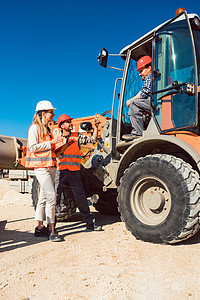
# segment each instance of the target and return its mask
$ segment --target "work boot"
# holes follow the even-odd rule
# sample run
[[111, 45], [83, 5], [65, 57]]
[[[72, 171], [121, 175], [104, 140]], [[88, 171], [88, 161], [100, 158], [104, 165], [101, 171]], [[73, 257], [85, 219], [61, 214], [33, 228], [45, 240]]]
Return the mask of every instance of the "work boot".
[[40, 230], [37, 226], [35, 229], [35, 234], [34, 232], [35, 237], [48, 237], [49, 236], [49, 232], [48, 227], [47, 229], [44, 225]]
[[142, 136], [138, 135], [132, 134], [131, 133], [129, 134], [124, 134], [122, 137], [123, 140], [128, 141], [136, 139]]
[[58, 234], [56, 230], [52, 231], [49, 231], [49, 240], [53, 242], [58, 242], [63, 241], [63, 237], [59, 235]]
[[95, 223], [91, 224], [87, 224], [86, 228], [86, 232], [99, 231], [103, 231], [103, 230], [102, 226], [98, 225]]

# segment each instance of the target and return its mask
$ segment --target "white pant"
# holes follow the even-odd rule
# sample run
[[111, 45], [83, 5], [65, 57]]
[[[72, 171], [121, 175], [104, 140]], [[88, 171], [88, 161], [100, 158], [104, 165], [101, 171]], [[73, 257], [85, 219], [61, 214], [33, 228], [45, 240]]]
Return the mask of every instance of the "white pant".
[[54, 167], [50, 168], [37, 168], [33, 171], [35, 171], [35, 175], [40, 185], [40, 192], [36, 210], [35, 219], [35, 220], [39, 221], [43, 221], [46, 219], [47, 224], [56, 222], [55, 221], [55, 206], [56, 202], [55, 183], [55, 177], [56, 169], [57, 168]]

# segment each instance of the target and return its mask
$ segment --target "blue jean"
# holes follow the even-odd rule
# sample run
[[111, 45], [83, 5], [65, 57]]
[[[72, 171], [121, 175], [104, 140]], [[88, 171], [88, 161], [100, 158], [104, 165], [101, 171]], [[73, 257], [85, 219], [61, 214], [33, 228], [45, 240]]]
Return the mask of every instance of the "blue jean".
[[81, 178], [80, 171], [70, 171], [67, 169], [65, 170], [57, 170], [56, 172], [55, 183], [55, 187], [57, 196], [56, 203], [58, 205], [60, 205], [61, 195], [64, 189], [68, 187], [70, 187], [72, 191], [77, 204], [77, 206], [85, 222], [89, 225], [93, 224], [94, 222], [94, 217], [90, 212], [87, 197], [86, 197]]

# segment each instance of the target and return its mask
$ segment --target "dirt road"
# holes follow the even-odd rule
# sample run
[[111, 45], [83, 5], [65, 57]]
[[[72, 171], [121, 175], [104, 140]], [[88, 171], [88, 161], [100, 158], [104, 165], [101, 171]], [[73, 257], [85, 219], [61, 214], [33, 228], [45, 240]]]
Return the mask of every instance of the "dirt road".
[[89, 299], [93, 300], [136, 299], [200, 299], [200, 232], [184, 243], [172, 246], [168, 245], [159, 245], [147, 243], [137, 240], [128, 232], [118, 217], [104, 216], [94, 211], [95, 216], [99, 224], [103, 224], [104, 232], [84, 232], [84, 225], [81, 220], [80, 214], [76, 213], [68, 222], [58, 224], [59, 233], [64, 236], [64, 241], [59, 243], [53, 243], [43, 238], [34, 238], [33, 231], [35, 226], [34, 215], [34, 210], [31, 204], [30, 195], [17, 193], [15, 189], [9, 189], [7, 180], [0, 180], [0, 236], [1, 240], [0, 249], [0, 267], [1, 271], [0, 282], [0, 299], [6, 300], [25, 299], [55, 299], [70, 300]]

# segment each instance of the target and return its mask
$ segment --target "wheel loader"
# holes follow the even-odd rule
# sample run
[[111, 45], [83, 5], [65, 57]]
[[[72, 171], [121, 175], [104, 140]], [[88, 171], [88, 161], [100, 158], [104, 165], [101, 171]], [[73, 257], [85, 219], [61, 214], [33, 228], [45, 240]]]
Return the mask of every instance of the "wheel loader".
[[[189, 14], [183, 9], [178, 11], [176, 16], [160, 25], [121, 50], [119, 56], [124, 62], [123, 78], [117, 78], [114, 90], [112, 110], [104, 113], [101, 120], [102, 131], [95, 149], [86, 149], [84, 162], [81, 172], [86, 194], [91, 200], [96, 209], [102, 213], [109, 214], [119, 213], [128, 230], [138, 239], [148, 242], [157, 243], [178, 243], [192, 236], [199, 230], [200, 196], [200, 146], [199, 109], [200, 81], [200, 20], [197, 14]], [[151, 100], [152, 110], [151, 115], [144, 115], [144, 131], [142, 137], [129, 141], [123, 140], [123, 135], [132, 131], [126, 101], [138, 93], [142, 84], [136, 71], [136, 64], [139, 58], [146, 55], [152, 56], [152, 81]], [[7, 144], [6, 137], [1, 137], [0, 142], [2, 156], [0, 168], [22, 168], [21, 162], [25, 157], [26, 142], [12, 137], [12, 158], [6, 150]], [[76, 130], [90, 134], [92, 130], [91, 119], [87, 118], [83, 120], [77, 120]], [[106, 67], [109, 55], [107, 49], [103, 48], [98, 58], [101, 66]], [[33, 190], [33, 196], [37, 198], [38, 185], [36, 181]], [[120, 87], [119, 98], [116, 94], [117, 86]], [[115, 117], [116, 106], [118, 106], [118, 113]], [[73, 199], [73, 195], [67, 197]]]

